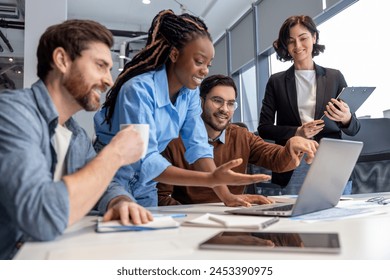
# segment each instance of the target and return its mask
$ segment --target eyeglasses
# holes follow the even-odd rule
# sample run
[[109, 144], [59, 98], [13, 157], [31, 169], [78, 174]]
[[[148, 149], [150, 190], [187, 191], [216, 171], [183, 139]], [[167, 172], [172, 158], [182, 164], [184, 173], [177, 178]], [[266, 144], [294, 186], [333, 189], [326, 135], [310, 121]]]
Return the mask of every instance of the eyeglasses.
[[210, 99], [216, 108], [220, 108], [224, 106], [225, 102], [227, 105], [227, 107], [229, 111], [233, 111], [237, 109], [238, 105], [239, 104], [235, 101], [231, 100], [224, 100], [223, 98], [216, 96], [212, 97]]
[[373, 197], [365, 201], [368, 202], [375, 202], [379, 204], [384, 205], [390, 204], [390, 198], [386, 197], [388, 198], [381, 196], [376, 196], [378, 197]]

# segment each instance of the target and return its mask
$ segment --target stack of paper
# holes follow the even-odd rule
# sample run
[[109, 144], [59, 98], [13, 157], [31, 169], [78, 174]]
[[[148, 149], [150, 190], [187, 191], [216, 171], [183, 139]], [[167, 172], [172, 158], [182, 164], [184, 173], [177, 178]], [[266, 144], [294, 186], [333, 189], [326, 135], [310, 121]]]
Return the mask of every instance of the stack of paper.
[[181, 224], [184, 226], [190, 226], [213, 227], [230, 228], [253, 229], [258, 230], [266, 227], [270, 221], [276, 220], [274, 218], [266, 217], [251, 216], [237, 215], [222, 215], [210, 214], [208, 213], [192, 220], [186, 221]]
[[119, 220], [105, 222], [104, 223], [100, 217], [97, 222], [96, 231], [100, 233], [107, 232], [131, 231], [153, 230], [162, 229], [174, 228], [179, 227], [180, 224], [171, 217], [173, 216], [163, 216], [161, 217], [155, 217], [154, 220], [148, 223], [139, 225], [129, 224], [131, 225], [122, 225]]
[[298, 220], [306, 222], [313, 222], [333, 220], [338, 220], [352, 218], [359, 218], [364, 216], [381, 214], [388, 213], [389, 206], [380, 205], [375, 203], [373, 204], [360, 200], [355, 201], [353, 200], [345, 201], [340, 201], [336, 207], [331, 208], [316, 212], [298, 216], [291, 218], [294, 220]]

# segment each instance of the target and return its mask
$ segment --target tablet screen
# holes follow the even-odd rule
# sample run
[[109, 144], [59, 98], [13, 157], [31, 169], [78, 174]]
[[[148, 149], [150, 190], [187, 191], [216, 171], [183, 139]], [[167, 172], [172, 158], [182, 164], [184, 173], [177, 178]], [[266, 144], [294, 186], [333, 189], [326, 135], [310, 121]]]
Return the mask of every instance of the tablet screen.
[[204, 242], [198, 246], [202, 249], [216, 249], [239, 250], [275, 251], [294, 252], [312, 252], [335, 253], [340, 253], [340, 245], [338, 235], [337, 233], [309, 233], [287, 232], [254, 232], [222, 231]]

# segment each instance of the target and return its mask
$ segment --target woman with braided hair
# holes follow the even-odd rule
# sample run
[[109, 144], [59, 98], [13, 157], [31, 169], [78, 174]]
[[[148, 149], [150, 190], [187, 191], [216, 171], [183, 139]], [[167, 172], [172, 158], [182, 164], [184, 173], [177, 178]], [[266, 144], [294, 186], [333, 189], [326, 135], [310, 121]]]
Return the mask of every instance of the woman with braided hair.
[[[100, 151], [119, 130], [121, 124], [149, 124], [150, 128], [148, 148], [146, 156], [136, 163], [122, 167], [115, 176], [115, 180], [122, 183], [137, 202], [145, 207], [157, 205], [157, 182], [179, 185], [194, 185], [212, 187], [220, 199], [228, 206], [251, 205], [244, 198], [230, 193], [226, 184], [245, 185], [257, 181], [270, 180], [268, 175], [249, 175], [234, 172], [230, 169], [240, 164], [240, 159], [234, 160], [217, 168], [213, 160], [213, 150], [209, 144], [205, 127], [201, 118], [201, 106], [198, 87], [208, 73], [214, 54], [214, 50], [211, 37], [204, 22], [197, 17], [188, 14], [176, 15], [170, 10], [163, 10], [155, 16], [149, 29], [147, 44], [125, 67], [108, 93], [102, 108], [94, 117], [96, 133], [95, 150]], [[176, 138], [181, 135], [186, 148], [186, 160], [194, 165], [197, 171], [191, 171], [175, 167], [160, 154], [172, 139]], [[251, 203], [269, 203], [273, 201], [261, 196], [256, 196], [256, 199], [251, 199]]]

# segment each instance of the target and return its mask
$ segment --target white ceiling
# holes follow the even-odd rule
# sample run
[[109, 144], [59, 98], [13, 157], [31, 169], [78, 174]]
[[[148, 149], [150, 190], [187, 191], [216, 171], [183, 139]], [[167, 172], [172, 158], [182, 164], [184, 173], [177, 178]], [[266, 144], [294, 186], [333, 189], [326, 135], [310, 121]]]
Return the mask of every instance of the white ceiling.
[[68, 18], [80, 18], [96, 20], [105, 25], [110, 29], [141, 31], [147, 31], [154, 16], [160, 11], [164, 9], [171, 9], [176, 13], [180, 14], [184, 11], [203, 18], [213, 38], [216, 39], [236, 20], [245, 12], [250, 8], [254, 0], [150, 0], [151, 4], [146, 5], [140, 0], [68, 0]]
[[[101, 23], [111, 30], [145, 32], [149, 29], [151, 21], [158, 12], [165, 9], [171, 9], [178, 14], [185, 12], [201, 17], [205, 22], [213, 39], [217, 40], [225, 31], [228, 28], [247, 11], [250, 9], [251, 5], [256, 0], [149, 0], [152, 2], [147, 5], [143, 4], [141, 0], [68, 0], [68, 19], [90, 19], [95, 20]], [[0, 89], [1, 87], [1, 75], [5, 73], [18, 87], [22, 87], [23, 76], [15, 72], [23, 63], [24, 30], [0, 27], [0, 29], [7, 38], [14, 49], [14, 53], [10, 51], [1, 39], [0, 44], [5, 51], [0, 52]], [[17, 5], [24, 14], [24, 4], [25, 0], [0, 0], [0, 4], [10, 4]], [[116, 36], [114, 49], [118, 50], [120, 44], [130, 37]], [[10, 56], [14, 57], [17, 64], [7, 61]], [[19, 19], [5, 19], [8, 20], [24, 21], [24, 16], [20, 16]], [[114, 63], [118, 63], [120, 60], [114, 57]]]

